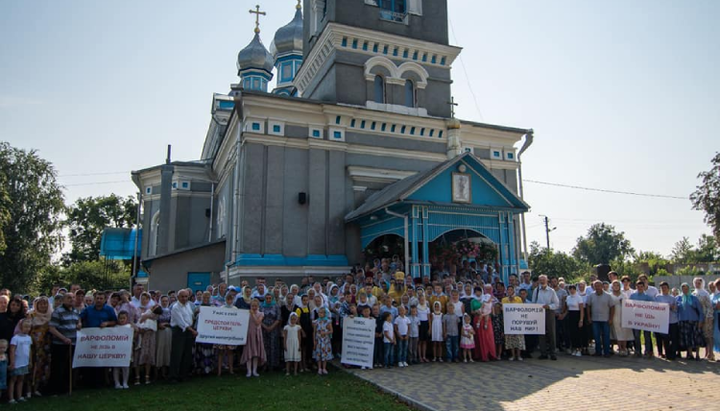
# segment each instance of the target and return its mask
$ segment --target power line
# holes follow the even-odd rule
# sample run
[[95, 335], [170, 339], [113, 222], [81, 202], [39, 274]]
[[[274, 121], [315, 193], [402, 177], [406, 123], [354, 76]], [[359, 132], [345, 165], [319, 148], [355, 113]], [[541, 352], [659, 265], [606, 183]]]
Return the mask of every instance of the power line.
[[523, 182], [566, 188], [577, 189], [582, 190], [608, 193], [630, 195], [646, 197], [661, 198], [675, 199], [684, 200], [688, 200], [688, 197], [675, 196], [658, 194], [653, 194], [630, 192], [624, 191], [603, 189], [587, 187], [541, 181], [525, 179], [524, 178]]
[[84, 186], [93, 185], [108, 184], [125, 183], [132, 182], [128, 179], [124, 180], [110, 181], [86, 182], [88, 183], [65, 184], [61, 186], [67, 187], [76, 186]]
[[58, 175], [58, 178], [73, 177], [93, 176], [108, 175], [128, 174], [130, 172], [126, 171], [119, 171], [115, 172], [107, 172], [89, 173], [67, 174]]
[[[474, 104], [481, 121], [484, 121], [483, 116], [478, 103], [477, 98], [475, 94], [466, 68], [463, 60], [462, 55], [458, 55], [464, 73], [468, 84], [468, 88], [470, 92], [474, 102]], [[453, 38], [456, 44], [459, 44], [455, 34], [453, 25], [451, 20], [449, 18], [450, 27]]]

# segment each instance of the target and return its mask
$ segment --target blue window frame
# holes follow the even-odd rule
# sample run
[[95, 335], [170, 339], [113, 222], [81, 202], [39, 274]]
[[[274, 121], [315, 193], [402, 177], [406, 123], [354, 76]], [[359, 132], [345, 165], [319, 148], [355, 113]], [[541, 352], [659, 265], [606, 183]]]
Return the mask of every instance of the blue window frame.
[[342, 133], [339, 131], [334, 131], [334, 134], [333, 135], [335, 139], [342, 139]]
[[381, 9], [403, 14], [406, 13], [406, 0], [378, 0], [378, 5]]
[[356, 120], [354, 119], [351, 120], [351, 124], [350, 126], [354, 128], [356, 124]]
[[363, 120], [361, 122], [360, 128], [363, 129], [365, 128], [366, 122], [367, 121]]
[[336, 122], [336, 124], [340, 124], [341, 120], [341, 116], [336, 116], [335, 124]]
[[276, 133], [280, 133], [281, 131], [281, 126], [279, 125], [273, 125], [273, 132]]
[[342, 39], [341, 46], [343, 47], [347, 47], [347, 37], [343, 37]]
[[255, 131], [260, 131], [260, 123], [255, 123], [257, 122], [253, 123], [252, 124], [252, 130]]
[[320, 134], [320, 130], [314, 129], [316, 130], [312, 130], [312, 137], [317, 138], [321, 137]]
[[385, 104], [385, 86], [383, 76], [377, 75], [374, 80], [374, 100], [376, 103]]

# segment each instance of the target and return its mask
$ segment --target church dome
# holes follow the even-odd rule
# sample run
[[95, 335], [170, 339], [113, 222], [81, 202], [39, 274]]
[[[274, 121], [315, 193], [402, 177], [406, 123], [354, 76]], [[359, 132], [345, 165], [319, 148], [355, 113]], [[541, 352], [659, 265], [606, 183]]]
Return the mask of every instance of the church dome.
[[270, 73], [273, 68], [273, 59], [271, 55], [262, 43], [259, 36], [259, 30], [256, 30], [255, 36], [248, 46], [239, 52], [237, 62], [238, 72], [249, 69], [259, 69], [264, 70]]
[[303, 48], [303, 17], [301, 7], [298, 5], [295, 16], [291, 22], [277, 30], [275, 34], [274, 39], [271, 45], [271, 52], [274, 58], [285, 53], [294, 52], [302, 54]]

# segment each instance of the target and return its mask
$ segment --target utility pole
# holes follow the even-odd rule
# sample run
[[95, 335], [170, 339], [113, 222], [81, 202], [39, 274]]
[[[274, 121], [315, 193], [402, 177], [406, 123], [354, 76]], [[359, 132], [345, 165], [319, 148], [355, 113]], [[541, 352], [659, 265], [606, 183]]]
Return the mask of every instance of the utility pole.
[[543, 218], [545, 226], [546, 234], [547, 251], [549, 252], [550, 250], [550, 241], [549, 236], [550, 232], [556, 230], [557, 227], [550, 228], [549, 225], [550, 225], [550, 221], [548, 216], [540, 216], [543, 217]]

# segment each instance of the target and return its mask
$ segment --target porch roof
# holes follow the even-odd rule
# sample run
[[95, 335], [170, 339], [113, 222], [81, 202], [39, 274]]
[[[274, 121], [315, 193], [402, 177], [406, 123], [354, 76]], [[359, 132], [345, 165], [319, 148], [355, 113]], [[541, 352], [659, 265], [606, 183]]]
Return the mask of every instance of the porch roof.
[[[461, 162], [467, 164], [482, 177], [490, 190], [494, 190], [508, 204], [502, 208], [492, 204], [494, 208], [512, 209], [521, 212], [527, 212], [530, 207], [502, 182], [495, 177], [472, 153], [466, 153], [439, 164], [432, 168], [396, 182], [373, 194], [360, 206], [345, 216], [345, 221], [349, 222], [370, 214], [385, 207], [402, 202], [415, 203], [438, 203], [428, 198], [409, 198], [416, 192], [447, 170]], [[470, 204], [457, 204], [463, 206], [489, 206], [481, 201], [474, 201]], [[444, 203], [449, 206], [453, 203]], [[450, 190], [451, 186], [446, 188]]]

